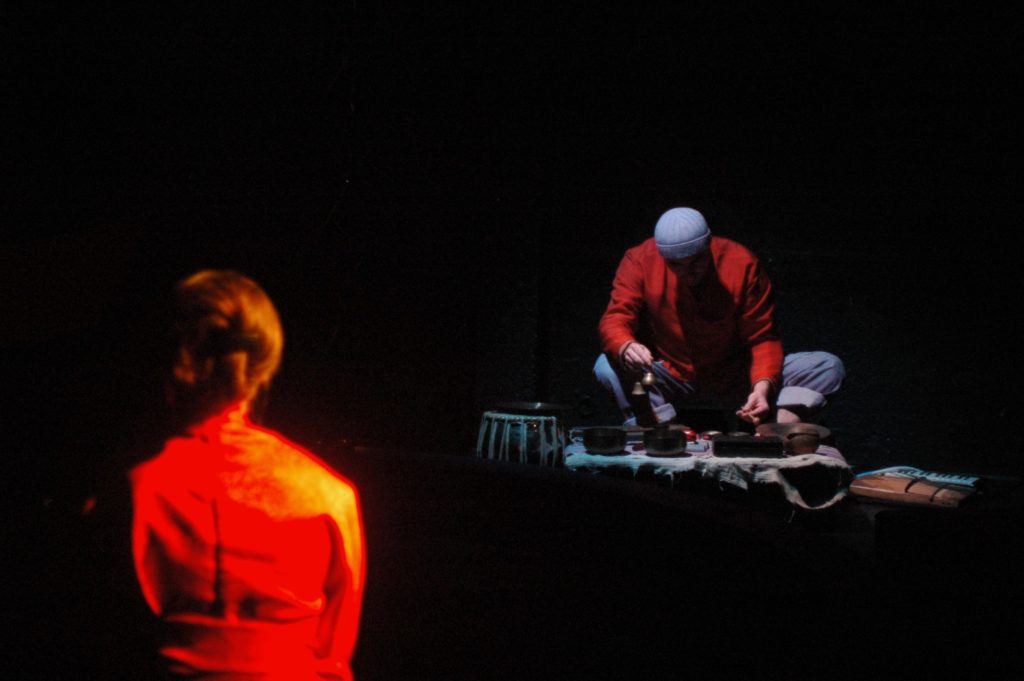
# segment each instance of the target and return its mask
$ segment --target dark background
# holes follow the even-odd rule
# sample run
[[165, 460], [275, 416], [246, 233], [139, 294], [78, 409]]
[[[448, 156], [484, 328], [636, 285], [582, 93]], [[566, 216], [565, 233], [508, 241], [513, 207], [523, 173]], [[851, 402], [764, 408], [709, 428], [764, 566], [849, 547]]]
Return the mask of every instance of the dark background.
[[662, 211], [682, 204], [702, 209], [715, 231], [750, 246], [766, 263], [776, 287], [786, 350], [826, 349], [844, 358], [850, 378], [828, 421], [850, 461], [865, 468], [900, 463], [961, 472], [1021, 474], [1014, 330], [1019, 319], [1013, 276], [1020, 240], [1011, 183], [1017, 148], [1011, 87], [1015, 81], [1016, 36], [1009, 16], [960, 4], [939, 8], [728, 9], [716, 3], [470, 8], [458, 3], [317, 3], [271, 8], [231, 3], [5, 9], [4, 62], [9, 153], [4, 154], [3, 334], [8, 433], [31, 445], [17, 466], [24, 473], [131, 445], [118, 433], [158, 396], [145, 366], [152, 311], [175, 279], [200, 267], [232, 267], [256, 277], [279, 305], [289, 339], [268, 419], [303, 443], [324, 449], [346, 438], [359, 444], [462, 454], [471, 452], [481, 411], [505, 400], [543, 400], [573, 405], [573, 424], [611, 423], [619, 417], [589, 375], [598, 348], [596, 328], [621, 252], [648, 236]]
[[[715, 232], [744, 243], [762, 257], [775, 284], [786, 350], [828, 349], [844, 359], [850, 376], [827, 421], [849, 461], [862, 469], [905, 463], [940, 471], [1021, 477], [1018, 261], [1017, 114], [1010, 92], [1019, 80], [1018, 32], [1009, 14], [964, 3], [802, 9], [730, 8], [713, 2], [473, 7], [445, 2], [317, 3], [265, 7], [243, 2], [4, 6], [1, 43], [4, 92], [1, 332], [5, 500], [18, 510], [74, 503], [99, 483], [147, 454], [161, 396], [153, 356], [160, 308], [174, 280], [200, 267], [235, 267], [261, 282], [278, 305], [287, 331], [285, 361], [271, 400], [268, 422], [331, 460], [348, 444], [447, 455], [471, 455], [481, 412], [504, 400], [540, 400], [569, 404], [571, 424], [614, 423], [619, 417], [589, 375], [599, 349], [596, 328], [622, 251], [647, 237], [662, 211], [681, 204], [701, 209]], [[380, 622], [367, 622], [363, 640], [387, 647]]]

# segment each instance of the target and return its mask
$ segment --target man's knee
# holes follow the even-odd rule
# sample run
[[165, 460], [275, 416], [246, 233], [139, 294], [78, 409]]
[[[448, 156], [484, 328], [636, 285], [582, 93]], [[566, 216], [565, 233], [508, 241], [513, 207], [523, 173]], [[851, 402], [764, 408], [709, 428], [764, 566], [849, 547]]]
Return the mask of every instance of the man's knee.
[[845, 367], [841, 359], [832, 353], [821, 351], [794, 353], [785, 357], [783, 376], [783, 385], [810, 389], [825, 395], [831, 394], [839, 390], [846, 375]]
[[821, 351], [815, 354], [818, 354], [820, 392], [825, 395], [829, 395], [839, 390], [846, 376], [845, 366], [839, 357], [831, 353]]

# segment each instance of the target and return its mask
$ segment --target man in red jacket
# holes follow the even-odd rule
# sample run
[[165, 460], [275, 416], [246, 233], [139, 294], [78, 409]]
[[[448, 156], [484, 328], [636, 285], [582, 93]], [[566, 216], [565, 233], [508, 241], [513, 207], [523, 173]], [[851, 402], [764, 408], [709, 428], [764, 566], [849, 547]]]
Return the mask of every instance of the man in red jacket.
[[[627, 251], [617, 270], [609, 303], [599, 325], [603, 353], [594, 367], [596, 377], [615, 397], [629, 424], [635, 424], [639, 409], [642, 421], [668, 422], [676, 418], [676, 405], [729, 406], [741, 420], [754, 424], [772, 420], [783, 422], [818, 420], [829, 395], [838, 390], [846, 373], [838, 357], [825, 352], [803, 352], [784, 356], [774, 319], [773, 287], [755, 255], [738, 243], [711, 234], [703, 215], [691, 208], [672, 208], [658, 219], [654, 236]], [[654, 383], [638, 398], [633, 389], [646, 371], [654, 375]]]

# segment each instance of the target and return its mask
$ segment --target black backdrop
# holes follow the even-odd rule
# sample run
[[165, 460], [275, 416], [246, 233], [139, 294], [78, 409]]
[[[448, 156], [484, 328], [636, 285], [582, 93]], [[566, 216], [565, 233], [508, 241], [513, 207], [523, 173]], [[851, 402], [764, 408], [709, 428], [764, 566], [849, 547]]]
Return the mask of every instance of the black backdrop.
[[3, 334], [6, 447], [16, 465], [15, 487], [32, 493], [83, 481], [80, 473], [138, 457], [149, 408], [159, 398], [148, 361], [155, 306], [176, 278], [199, 267], [236, 267], [262, 282], [282, 309], [289, 345], [267, 419], [299, 441], [326, 453], [341, 442], [460, 454], [471, 452], [480, 411], [504, 400], [537, 399], [571, 404], [574, 424], [611, 422], [616, 416], [588, 374], [598, 348], [595, 328], [621, 251], [649, 235], [658, 214], [675, 205], [702, 209], [715, 231], [747, 244], [764, 259], [777, 287], [780, 323], [788, 350], [826, 348], [844, 357], [851, 378], [829, 421], [849, 459], [865, 468], [906, 462], [944, 470], [1020, 475], [1021, 440], [1012, 398], [1017, 393], [1015, 269], [1019, 243], [1011, 182], [1016, 130], [1009, 91], [1015, 80], [1016, 34], [1000, 11], [967, 7], [732, 9], [713, 3], [466, 7], [461, 3], [307, 3], [300, 7], [191, 2], [159, 7], [131, 5], [7, 8], [4, 41], [8, 152], [4, 154]]

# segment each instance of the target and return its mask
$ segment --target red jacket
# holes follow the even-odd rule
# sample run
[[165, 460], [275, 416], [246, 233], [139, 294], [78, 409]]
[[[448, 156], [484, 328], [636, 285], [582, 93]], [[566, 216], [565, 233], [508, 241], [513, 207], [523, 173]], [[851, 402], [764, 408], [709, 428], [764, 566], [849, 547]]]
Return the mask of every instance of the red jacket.
[[187, 675], [256, 674], [265, 679], [352, 679], [350, 661], [357, 635], [365, 576], [364, 537], [356, 488], [317, 459], [270, 430], [254, 426], [238, 404], [170, 440], [161, 454], [131, 471], [134, 503], [133, 548], [138, 579], [150, 608], [161, 619], [164, 638], [160, 652], [171, 671]]
[[609, 304], [599, 324], [603, 350], [615, 360], [627, 341], [638, 341], [648, 346], [657, 359], [663, 360], [673, 374], [682, 380], [695, 383], [701, 394], [709, 396], [735, 393], [762, 379], [770, 379], [777, 388], [780, 384], [783, 354], [781, 341], [773, 321], [774, 303], [771, 284], [757, 258], [742, 245], [721, 237], [712, 237], [710, 247], [712, 266], [698, 285], [692, 289], [680, 282], [661, 256], [653, 237], [627, 251], [617, 270]]

